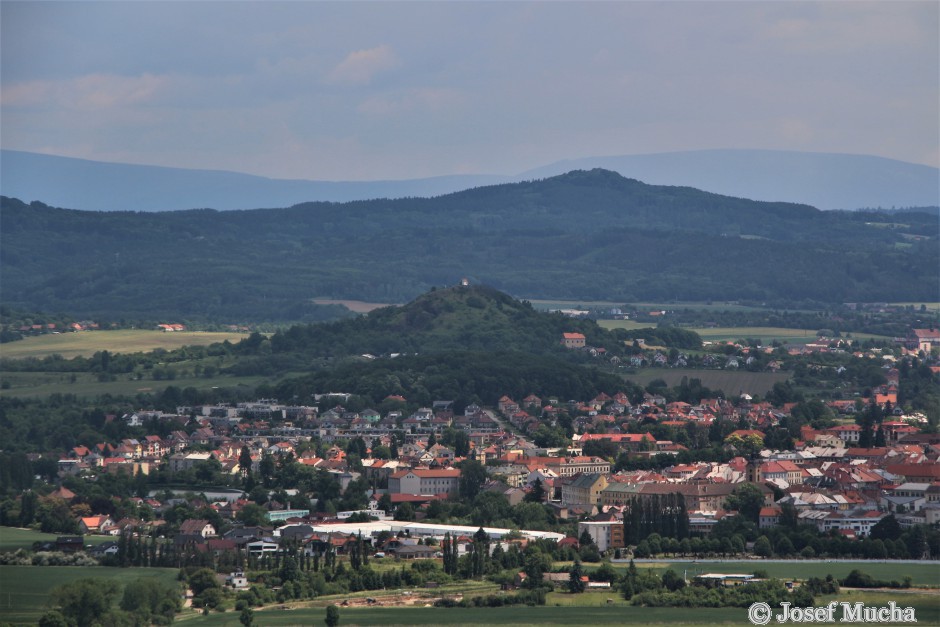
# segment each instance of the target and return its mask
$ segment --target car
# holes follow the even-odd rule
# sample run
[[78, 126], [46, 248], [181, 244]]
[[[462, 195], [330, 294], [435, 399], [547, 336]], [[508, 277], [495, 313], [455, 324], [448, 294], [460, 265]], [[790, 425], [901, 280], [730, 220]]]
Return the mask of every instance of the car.
[[385, 553], [383, 552], [377, 552], [374, 554], [374, 558], [380, 559], [385, 557]]

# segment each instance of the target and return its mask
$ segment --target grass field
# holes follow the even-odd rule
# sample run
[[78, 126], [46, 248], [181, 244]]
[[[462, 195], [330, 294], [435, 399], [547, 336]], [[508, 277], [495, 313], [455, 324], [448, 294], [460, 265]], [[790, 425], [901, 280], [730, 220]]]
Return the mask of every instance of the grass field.
[[11, 623], [16, 625], [36, 624], [41, 616], [49, 609], [49, 593], [57, 586], [82, 578], [99, 578], [115, 580], [122, 584], [141, 578], [156, 578], [170, 585], [176, 581], [178, 569], [143, 568], [63, 567], [0, 566], [0, 623]]
[[342, 300], [322, 298], [315, 298], [311, 301], [316, 304], [325, 305], [342, 305], [351, 311], [357, 313], [367, 313], [376, 309], [391, 306], [400, 306], [399, 304], [381, 303], [377, 303], [354, 300]]
[[[19, 549], [31, 550], [32, 546], [34, 542], [54, 542], [59, 534], [54, 534], [44, 533], [27, 529], [7, 527], [0, 527], [0, 552], [13, 552]], [[96, 545], [108, 541], [115, 540], [110, 536], [85, 536], [85, 544], [91, 544]]]
[[624, 329], [630, 331], [640, 329], [656, 328], [654, 323], [643, 323], [630, 320], [598, 320], [597, 322], [600, 327], [610, 330], [617, 329]]
[[[691, 328], [687, 329], [697, 333], [705, 341], [733, 341], [747, 338], [758, 339], [765, 344], [769, 344], [776, 340], [784, 343], [803, 344], [815, 341], [817, 337], [815, 329], [797, 329], [777, 327], [718, 327], [714, 328]], [[852, 339], [864, 339], [891, 340], [886, 336], [862, 333], [851, 333]]]
[[105, 350], [115, 353], [124, 353], [147, 352], [160, 348], [171, 350], [188, 345], [207, 345], [228, 340], [234, 344], [247, 336], [243, 333], [215, 332], [165, 332], [153, 330], [112, 330], [42, 335], [0, 345], [0, 356], [7, 358], [43, 357], [59, 354], [66, 358], [81, 356], [90, 356], [98, 351]]
[[[722, 311], [736, 312], [745, 311], [765, 311], [765, 308], [742, 305], [735, 302], [712, 302], [679, 302], [665, 303], [643, 302], [637, 303], [633, 301], [630, 305], [640, 311], [683, 310]], [[592, 307], [609, 308], [621, 308], [625, 304], [622, 300], [618, 302], [610, 301], [573, 301], [542, 299], [528, 299], [536, 309], [542, 310], [553, 309], [576, 309]]]
[[[911, 576], [915, 586], [940, 586], [940, 563], [924, 563], [910, 564], [887, 561], [858, 563], [842, 562], [823, 563], [819, 562], [753, 560], [749, 562], [698, 563], [680, 562], [643, 563], [637, 564], [638, 568], [654, 568], [658, 570], [672, 569], [681, 575], [686, 572], [689, 578], [702, 573], [752, 573], [756, 570], [765, 570], [770, 577], [782, 579], [804, 579], [815, 576], [823, 577], [830, 573], [837, 578], [845, 578], [853, 569], [858, 569], [877, 579], [902, 581], [905, 576]], [[627, 567], [619, 563], [615, 567]]]
[[625, 378], [641, 386], [645, 386], [655, 379], [662, 379], [671, 387], [680, 384], [683, 377], [690, 379], [697, 378], [701, 380], [703, 386], [707, 387], [714, 391], [721, 390], [730, 395], [745, 392], [751, 394], [763, 394], [772, 389], [775, 383], [784, 381], [789, 378], [789, 374], [784, 372], [759, 372], [712, 370], [649, 368], [640, 371], [635, 374], [626, 374]]
[[[586, 593], [582, 595], [551, 593], [545, 606], [533, 607], [467, 608], [402, 607], [380, 608], [340, 608], [340, 625], [637, 625], [671, 625], [677, 627], [699, 625], [748, 625], [747, 608], [652, 608], [627, 606], [615, 591], [602, 593]], [[937, 595], [848, 591], [836, 597], [821, 597], [819, 604], [833, 600], [850, 602], [861, 601], [867, 605], [886, 606], [892, 599], [900, 607], [914, 607], [919, 625], [940, 625], [940, 599]], [[320, 624], [325, 616], [325, 608], [318, 607], [288, 610], [272, 608], [254, 612], [256, 625], [301, 625]], [[239, 616], [234, 611], [206, 616], [191, 613], [179, 622], [196, 625], [239, 626]]]
[[[708, 342], [718, 342], [748, 339], [758, 339], [763, 343], [768, 345], [777, 340], [783, 343], [802, 344], [815, 341], [817, 337], [816, 333], [817, 329], [798, 329], [778, 327], [725, 327], [703, 328], [690, 327], [686, 329], [698, 333], [702, 340]], [[598, 324], [602, 327], [608, 329], [621, 329], [632, 330], [655, 327], [653, 323], [642, 323], [629, 320], [599, 320]], [[891, 340], [886, 336], [862, 333], [852, 333], [851, 338], [860, 339]]]
[[[717, 625], [746, 623], [746, 609], [737, 608], [701, 609], [691, 610], [679, 608], [639, 608], [605, 604], [604, 606], [520, 606], [493, 608], [443, 608], [421, 607], [385, 608], [340, 608], [340, 624], [345, 626], [356, 625], [510, 625], [526, 626], [535, 625], [672, 625]], [[272, 609], [254, 612], [255, 625], [305, 625], [322, 624], [326, 611], [322, 608], [302, 609], [288, 611]], [[179, 622], [196, 625], [229, 625], [236, 627], [240, 624], [238, 612], [196, 616]]]

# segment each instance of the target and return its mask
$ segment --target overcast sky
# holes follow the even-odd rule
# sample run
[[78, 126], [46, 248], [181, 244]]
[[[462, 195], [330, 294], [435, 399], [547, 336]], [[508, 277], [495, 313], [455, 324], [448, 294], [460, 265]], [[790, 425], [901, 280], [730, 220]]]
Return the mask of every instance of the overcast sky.
[[19, 2], [2, 0], [0, 141], [5, 148], [108, 161], [236, 171], [273, 177], [331, 180], [401, 179], [460, 173], [514, 174], [561, 159], [715, 148], [758, 148], [866, 154], [940, 166], [940, 58], [938, 2], [443, 2]]

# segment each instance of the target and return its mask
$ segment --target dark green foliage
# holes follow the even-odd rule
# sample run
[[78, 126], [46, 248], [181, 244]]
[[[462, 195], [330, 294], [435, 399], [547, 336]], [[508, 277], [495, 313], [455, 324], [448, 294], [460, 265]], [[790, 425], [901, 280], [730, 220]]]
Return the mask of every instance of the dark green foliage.
[[650, 589], [636, 594], [632, 597], [632, 604], [649, 607], [747, 607], [758, 601], [769, 603], [773, 607], [777, 606], [783, 601], [787, 601], [798, 607], [813, 606], [813, 597], [809, 590], [801, 588], [795, 592], [790, 592], [781, 581], [773, 580], [750, 583], [734, 587], [710, 587], [702, 585], [687, 586], [675, 584], [676, 591]]
[[576, 559], [569, 572], [568, 590], [572, 593], [583, 593], [586, 588], [586, 584], [582, 579], [585, 574], [580, 560]]
[[[688, 188], [651, 186], [601, 170], [574, 172], [545, 180], [480, 188], [436, 198], [302, 204], [288, 209], [220, 212], [205, 210], [152, 213], [68, 211], [2, 198], [3, 300], [20, 307], [89, 315], [108, 309], [114, 313], [294, 320], [335, 314], [309, 302], [316, 295], [395, 302], [405, 301], [435, 285], [454, 284], [461, 276], [482, 277], [499, 288], [522, 295], [579, 298], [709, 299], [719, 292], [728, 298], [812, 298], [825, 302], [864, 301], [874, 292], [887, 301], [932, 298], [937, 282], [936, 216], [903, 213], [892, 219], [910, 225], [905, 230], [867, 227], [871, 215], [819, 211], [804, 205], [756, 202], [704, 193]], [[923, 241], [906, 241], [910, 234], [925, 236]]]
[[336, 605], [332, 605], [327, 606], [326, 612], [325, 623], [328, 627], [336, 627], [340, 622], [340, 614], [339, 609]]
[[893, 581], [878, 580], [858, 569], [854, 569], [843, 579], [839, 580], [839, 584], [843, 586], [855, 588], [909, 588], [911, 585], [911, 577], [905, 577], [903, 582]]
[[180, 591], [174, 587], [165, 585], [159, 582], [148, 579], [138, 579], [128, 583], [125, 587], [120, 606], [122, 610], [132, 613], [140, 620], [149, 622], [153, 624], [168, 624], [172, 622], [175, 614], [182, 608]]
[[79, 627], [88, 627], [96, 623], [112, 609], [112, 605], [119, 593], [119, 587], [116, 581], [108, 579], [79, 579], [54, 589], [51, 596], [62, 615]]
[[[627, 544], [637, 544], [640, 552], [650, 553], [651, 549], [647, 540], [650, 536], [682, 539], [689, 537], [689, 519], [685, 504], [685, 499], [678, 493], [662, 495], [655, 495], [645, 498], [632, 498], [624, 518], [624, 537]], [[641, 558], [646, 555], [636, 555]]]

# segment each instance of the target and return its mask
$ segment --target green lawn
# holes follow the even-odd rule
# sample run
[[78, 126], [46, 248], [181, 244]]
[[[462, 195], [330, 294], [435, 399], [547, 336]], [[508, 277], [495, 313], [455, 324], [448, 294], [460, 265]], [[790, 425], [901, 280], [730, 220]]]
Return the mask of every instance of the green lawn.
[[49, 609], [49, 594], [53, 588], [77, 579], [88, 578], [113, 579], [122, 584], [140, 578], [156, 578], [171, 585], [176, 579], [178, 569], [154, 568], [63, 567], [0, 566], [0, 623], [25, 624], [36, 624], [41, 616]]

